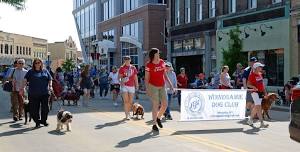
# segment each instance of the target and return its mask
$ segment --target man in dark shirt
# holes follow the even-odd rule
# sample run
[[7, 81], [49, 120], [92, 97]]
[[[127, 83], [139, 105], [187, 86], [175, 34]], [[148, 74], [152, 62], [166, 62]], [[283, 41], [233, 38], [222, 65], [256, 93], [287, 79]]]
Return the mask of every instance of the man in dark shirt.
[[[246, 89], [247, 89], [247, 81], [250, 74], [252, 70], [253, 65], [256, 61], [257, 63], [257, 58], [255, 57], [251, 57], [249, 62], [249, 66], [245, 69], [242, 76], [243, 84], [243, 88]], [[250, 113], [250, 109], [252, 109], [254, 101], [253, 100], [252, 95], [251, 97], [251, 92], [247, 91], [246, 102], [247, 113], [246, 114]]]

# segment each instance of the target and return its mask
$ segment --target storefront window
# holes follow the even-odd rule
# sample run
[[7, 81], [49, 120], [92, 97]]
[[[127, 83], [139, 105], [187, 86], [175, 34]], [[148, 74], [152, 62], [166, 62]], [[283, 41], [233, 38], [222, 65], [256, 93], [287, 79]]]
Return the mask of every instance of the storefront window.
[[131, 64], [137, 67], [135, 68], [138, 68], [138, 48], [134, 45], [129, 43], [123, 42], [122, 43], [122, 59], [124, 55], [125, 56], [130, 56], [131, 58]]
[[173, 48], [174, 52], [181, 52], [182, 50], [182, 41], [180, 40], [176, 40], [178, 41], [173, 41]]
[[184, 51], [188, 51], [194, 49], [193, 40], [194, 39], [186, 39], [188, 40], [184, 40], [183, 43], [183, 49]]
[[196, 38], [194, 39], [195, 45], [195, 49], [205, 49], [205, 39], [203, 38]]
[[250, 53], [250, 57], [255, 56], [258, 58], [259, 62], [261, 62], [265, 64], [265, 71], [264, 78], [267, 78], [268, 80], [267, 85], [270, 86], [283, 86], [284, 84], [284, 50], [282, 49], [274, 49], [276, 50], [258, 51], [254, 51]]

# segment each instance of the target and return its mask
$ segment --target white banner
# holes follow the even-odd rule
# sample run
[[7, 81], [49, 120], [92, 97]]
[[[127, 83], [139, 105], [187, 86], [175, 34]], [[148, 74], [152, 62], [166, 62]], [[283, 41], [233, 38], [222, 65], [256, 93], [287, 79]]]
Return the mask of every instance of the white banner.
[[214, 90], [210, 90], [188, 89], [182, 89], [181, 92], [181, 121], [185, 121], [208, 120], [226, 120], [243, 119], [245, 118], [246, 96], [246, 90], [234, 90], [236, 89], [220, 90], [216, 89]]

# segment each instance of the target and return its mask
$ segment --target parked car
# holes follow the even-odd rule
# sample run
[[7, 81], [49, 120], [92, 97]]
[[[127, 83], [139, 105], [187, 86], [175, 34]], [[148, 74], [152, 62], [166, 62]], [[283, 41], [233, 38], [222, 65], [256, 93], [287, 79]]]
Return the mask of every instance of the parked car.
[[290, 138], [299, 142], [300, 142], [300, 82], [298, 82], [292, 89], [292, 98], [291, 96], [292, 101], [290, 111], [291, 120], [290, 121], [289, 128]]

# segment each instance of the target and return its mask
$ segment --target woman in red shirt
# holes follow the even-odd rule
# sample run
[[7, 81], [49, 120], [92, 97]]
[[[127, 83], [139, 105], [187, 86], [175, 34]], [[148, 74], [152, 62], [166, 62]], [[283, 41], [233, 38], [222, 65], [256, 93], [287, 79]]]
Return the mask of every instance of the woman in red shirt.
[[253, 66], [253, 70], [250, 74], [248, 78], [247, 87], [253, 89], [253, 91], [251, 94], [252, 97], [254, 101], [254, 105], [255, 105], [251, 112], [251, 115], [247, 122], [251, 127], [253, 124], [253, 118], [257, 115], [260, 121], [260, 128], [265, 128], [269, 125], [263, 123], [262, 113], [261, 104], [263, 96], [267, 94], [266, 93], [265, 87], [263, 81], [262, 72], [262, 68], [265, 66], [257, 61]]
[[[178, 74], [177, 79], [178, 88], [187, 88], [188, 86], [188, 78], [185, 72], [185, 68], [181, 67], [183, 68], [180, 68], [180, 74]], [[178, 103], [180, 107], [181, 104], [181, 92], [179, 89], [178, 94]]]
[[[152, 102], [152, 111], [153, 125], [152, 127], [153, 131], [159, 131], [157, 125], [156, 127], [156, 123], [161, 129], [163, 127], [161, 123], [160, 117], [163, 115], [166, 110], [167, 106], [167, 95], [165, 85], [165, 80], [167, 80], [171, 87], [171, 91], [173, 88], [172, 84], [167, 75], [164, 61], [160, 58], [159, 50], [153, 47], [149, 53], [149, 58], [150, 60], [147, 64], [145, 71], [145, 81], [147, 94], [150, 98]], [[158, 112], [159, 104], [161, 102], [160, 110]]]
[[134, 97], [135, 89], [138, 89], [138, 83], [137, 72], [136, 67], [130, 64], [131, 60], [130, 56], [125, 56], [124, 59], [124, 64], [120, 67], [119, 72], [119, 79], [121, 79], [121, 90], [124, 103], [125, 118], [126, 120], [130, 120], [130, 111], [132, 107], [133, 97]]

